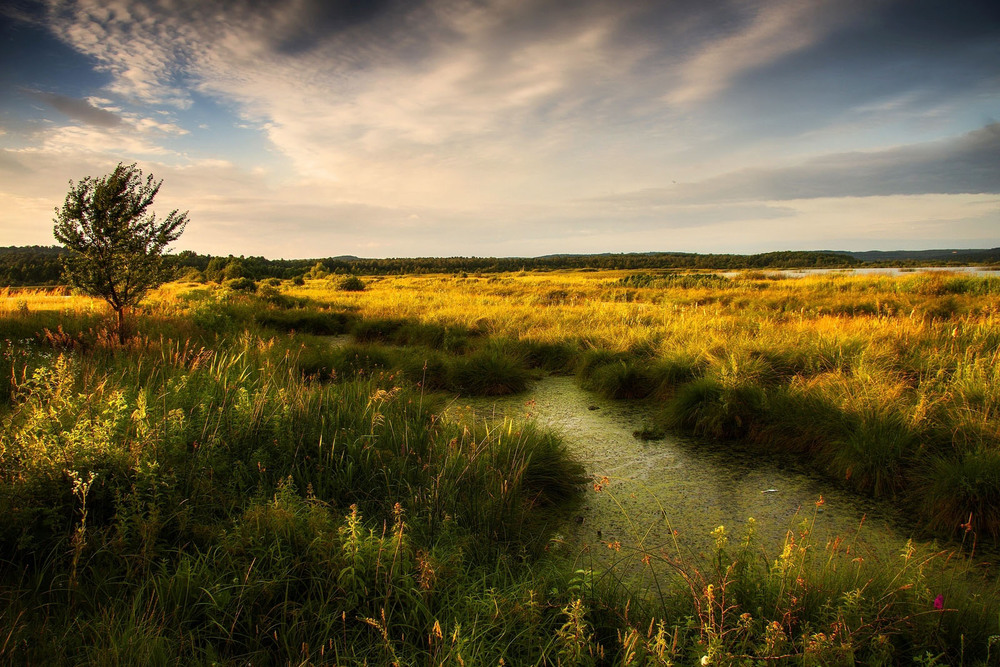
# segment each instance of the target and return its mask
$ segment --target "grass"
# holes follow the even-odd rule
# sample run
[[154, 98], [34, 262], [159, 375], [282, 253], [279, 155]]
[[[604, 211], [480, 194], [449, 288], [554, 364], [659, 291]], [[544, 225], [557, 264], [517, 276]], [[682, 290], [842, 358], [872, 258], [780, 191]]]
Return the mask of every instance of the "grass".
[[[520, 596], [534, 584], [522, 565], [537, 558], [545, 544], [547, 508], [571, 499], [579, 488], [582, 471], [555, 436], [512, 424], [470, 427], [442, 422], [434, 413], [435, 400], [392, 373], [371, 370], [331, 384], [305, 378], [276, 341], [249, 333], [218, 341], [214, 349], [192, 347], [173, 338], [137, 338], [125, 349], [83, 333], [71, 337], [80, 346], [56, 351], [44, 337], [9, 362], [25, 366], [13, 386], [4, 423], [0, 517], [6, 660], [36, 662], [254, 662], [318, 660], [328, 648], [345, 664], [425, 654], [434, 623], [458, 628], [459, 596]], [[510, 558], [513, 574], [496, 568]], [[411, 644], [394, 639], [409, 634]]]
[[[372, 279], [362, 291], [342, 291], [329, 281], [259, 286], [255, 294], [178, 282], [155, 294], [133, 321], [135, 336], [122, 347], [106, 331], [104, 307], [88, 299], [58, 292], [7, 292], [0, 299], [3, 381], [0, 385], [0, 655], [5, 662], [37, 664], [532, 664], [549, 665], [784, 664], [995, 664], [998, 660], [997, 582], [968, 556], [971, 547], [1000, 533], [997, 353], [998, 280], [912, 273], [899, 278], [832, 276], [780, 281], [761, 274], [675, 276], [554, 272], [485, 278], [424, 276]], [[664, 425], [802, 456], [860, 491], [903, 505], [938, 535], [965, 540], [958, 553], [910, 545], [901, 554], [870, 551], [856, 535], [815, 542], [816, 514], [791, 529], [781, 553], [766, 553], [752, 538], [717, 528], [715, 554], [703, 562], [676, 544], [648, 545], [642, 527], [601, 554], [567, 554], [553, 536], [564, 510], [579, 501], [583, 471], [556, 436], [519, 422], [457, 423], [442, 419], [444, 392], [492, 394], [522, 391], [537, 368], [575, 373], [583, 385], [610, 397], [649, 401], [663, 416], [636, 436], [658, 438]], [[329, 337], [351, 331], [354, 343], [334, 346]]]
[[[505, 349], [531, 366], [563, 372], [574, 368], [583, 386], [609, 397], [652, 400], [660, 407], [661, 423], [711, 437], [739, 440], [751, 446], [803, 456], [819, 470], [875, 497], [893, 498], [930, 532], [958, 538], [971, 513], [976, 529], [986, 537], [1000, 536], [993, 518], [993, 490], [987, 457], [973, 453], [1000, 451], [998, 355], [1000, 351], [1000, 282], [994, 277], [981, 278], [942, 272], [906, 273], [899, 276], [828, 274], [784, 280], [758, 271], [730, 275], [608, 272], [550, 272], [486, 277], [408, 276], [381, 278], [363, 293], [335, 297], [365, 321], [385, 318], [469, 332], [472, 348], [479, 337], [505, 341]], [[320, 283], [306, 284], [291, 293], [330, 304], [332, 294]], [[962, 467], [964, 484], [947, 488], [936, 479], [939, 471]]]
[[[815, 537], [822, 498], [789, 529], [778, 553], [768, 553], [757, 544], [754, 519], [735, 532], [720, 525], [710, 532], [716, 547], [707, 563], [685, 557], [682, 544], [653, 545], [646, 543], [640, 526], [628, 543], [610, 542], [606, 553], [589, 561], [586, 611], [576, 623], [589, 625], [588, 634], [579, 641], [595, 653], [616, 655], [615, 665], [718, 664], [809, 664], [813, 665], [896, 664], [994, 664], [1000, 642], [996, 630], [997, 598], [979, 587], [996, 585], [982, 580], [970, 560], [908, 542], [895, 552], [873, 550], [865, 543], [863, 525], [853, 534], [818, 543]], [[597, 492], [612, 493], [607, 479], [594, 488]], [[595, 646], [597, 637], [604, 638], [604, 646]]]

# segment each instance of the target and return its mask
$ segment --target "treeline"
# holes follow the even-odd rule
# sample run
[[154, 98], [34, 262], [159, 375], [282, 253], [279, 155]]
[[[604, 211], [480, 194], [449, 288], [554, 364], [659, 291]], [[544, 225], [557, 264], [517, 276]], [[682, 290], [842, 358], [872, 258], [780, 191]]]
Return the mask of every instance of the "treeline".
[[[1000, 263], [1000, 249], [988, 250], [930, 251], [884, 253], [881, 261], [870, 259], [871, 253], [855, 253], [832, 251], [788, 251], [753, 254], [638, 253], [577, 255], [551, 255], [533, 258], [455, 257], [396, 258], [370, 259], [346, 256], [317, 259], [268, 259], [257, 256], [214, 256], [185, 251], [167, 257], [167, 261], [174, 266], [178, 278], [217, 281], [245, 278], [256, 280], [267, 279], [320, 278], [338, 274], [383, 275], [434, 273], [487, 273], [568, 269], [583, 270], [626, 270], [703, 269], [707, 270], [841, 268], [877, 265], [911, 265], [916, 261], [922, 264], [950, 265]], [[62, 272], [61, 261], [64, 249], [54, 246], [27, 246], [23, 247], [0, 247], [0, 286], [34, 286], [59, 284]]]
[[[354, 257], [336, 257], [321, 259], [272, 260], [256, 256], [213, 256], [184, 251], [166, 258], [174, 266], [179, 278], [216, 281], [246, 278], [257, 280], [269, 278], [291, 279], [296, 277], [319, 278], [337, 274], [380, 275], [434, 273], [487, 273], [568, 269], [591, 269], [595, 270], [722, 269], [830, 268], [855, 266], [861, 263], [843, 252], [776, 252], [753, 255], [672, 253], [652, 253], [577, 255], [553, 255], [533, 258], [445, 257], [367, 259]], [[58, 284], [61, 277], [61, 257], [65, 251], [59, 247], [28, 246], [0, 248], [0, 285], [16, 286]]]
[[1000, 263], [1000, 247], [990, 249], [941, 249], [914, 251], [877, 251], [851, 252], [850, 255], [864, 262], [877, 264], [889, 263], [907, 266], [962, 263], [967, 264], [995, 264]]
[[11, 286], [42, 285], [54, 285], [60, 282], [62, 271], [61, 256], [66, 252], [63, 248], [55, 246], [27, 246], [21, 247], [12, 246], [8, 247], [0, 247], [0, 285]]

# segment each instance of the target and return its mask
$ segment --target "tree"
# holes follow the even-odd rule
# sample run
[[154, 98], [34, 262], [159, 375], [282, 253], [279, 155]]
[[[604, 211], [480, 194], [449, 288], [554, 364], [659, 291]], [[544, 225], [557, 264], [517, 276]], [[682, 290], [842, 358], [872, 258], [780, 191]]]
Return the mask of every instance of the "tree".
[[181, 235], [187, 223], [187, 212], [180, 214], [175, 209], [161, 223], [148, 211], [163, 181], [155, 182], [152, 175], [145, 177], [135, 164], [123, 166], [120, 162], [113, 172], [101, 178], [86, 177], [76, 185], [70, 180], [70, 189], [62, 208], [55, 208], [54, 237], [70, 251], [64, 262], [65, 273], [71, 283], [91, 295], [103, 298], [115, 312], [119, 342], [126, 340], [125, 311], [138, 304], [148, 291], [169, 279], [169, 272], [163, 261], [163, 254], [167, 246]]

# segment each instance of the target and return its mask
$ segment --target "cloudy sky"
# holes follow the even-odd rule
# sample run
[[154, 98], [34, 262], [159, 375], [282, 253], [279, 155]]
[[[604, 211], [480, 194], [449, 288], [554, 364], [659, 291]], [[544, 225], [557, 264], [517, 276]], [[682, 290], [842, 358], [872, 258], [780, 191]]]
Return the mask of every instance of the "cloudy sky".
[[351, 254], [370, 257], [459, 255], [528, 256], [562, 252], [754, 252], [781, 249], [880, 249], [1000, 246], [1000, 4], [994, 0], [302, 0], [4, 0], [0, 10], [0, 245], [53, 244], [52, 217], [73, 179], [108, 173], [118, 162], [135, 163], [164, 182], [155, 208], [190, 210], [190, 225], [176, 247], [210, 253], [296, 258]]

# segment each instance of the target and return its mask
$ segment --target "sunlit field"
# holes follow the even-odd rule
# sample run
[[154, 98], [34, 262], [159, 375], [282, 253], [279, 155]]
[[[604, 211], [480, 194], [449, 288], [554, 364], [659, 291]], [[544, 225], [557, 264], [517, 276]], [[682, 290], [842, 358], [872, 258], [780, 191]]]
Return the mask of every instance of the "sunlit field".
[[786, 450], [811, 457], [818, 467], [870, 494], [907, 505], [934, 532], [958, 535], [966, 524], [987, 535], [1000, 534], [1000, 377], [997, 362], [1000, 351], [1000, 279], [917, 273], [892, 278], [831, 274], [794, 280], [747, 272], [733, 276], [582, 273], [549, 273], [492, 277], [400, 277], [373, 281], [364, 292], [331, 292], [328, 285], [312, 283], [294, 292], [341, 310], [349, 309], [365, 320], [410, 321], [475, 333], [507, 347], [528, 364], [576, 372], [586, 387], [618, 398], [649, 398], [663, 405], [663, 422], [710, 437], [741, 440], [766, 449]]
[[[1000, 658], [1000, 592], [992, 570], [969, 555], [1000, 536], [1000, 433], [997, 420], [1000, 279], [916, 273], [886, 278], [835, 274], [790, 280], [763, 274], [640, 274], [620, 272], [549, 272], [486, 276], [444, 275], [322, 280], [168, 284], [132, 315], [128, 343], [118, 344], [103, 304], [62, 291], [4, 291], [0, 296], [2, 443], [0, 447], [0, 654], [6, 662], [35, 664], [626, 665], [717, 664], [996, 664]], [[660, 427], [788, 455], [864, 494], [903, 508], [926, 539], [893, 553], [861, 553], [850, 534], [824, 544], [813, 538], [814, 511], [790, 529], [778, 553], [757, 544], [754, 526], [686, 526], [713, 539], [716, 549], [702, 561], [677, 546], [609, 543], [610, 561], [582, 557], [553, 541], [567, 509], [606, 489], [553, 433], [514, 421], [466, 422], [441, 416], [453, 397], [520, 393], [544, 373], [573, 374], [584, 388], [615, 399], [646, 402]]]

